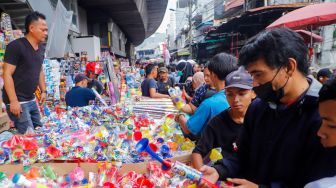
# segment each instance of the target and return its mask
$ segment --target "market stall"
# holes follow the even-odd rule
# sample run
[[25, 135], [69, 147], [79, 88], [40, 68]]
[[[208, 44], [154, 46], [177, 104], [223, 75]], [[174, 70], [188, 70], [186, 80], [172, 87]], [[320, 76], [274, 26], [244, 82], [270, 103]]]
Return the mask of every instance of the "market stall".
[[[0, 132], [0, 187], [156, 187], [186, 187], [200, 180], [202, 174], [185, 165], [190, 162], [191, 151], [195, 147], [195, 143], [184, 137], [181, 130], [174, 120], [174, 116], [178, 111], [170, 99], [154, 99], [141, 97], [139, 87], [143, 78], [135, 68], [131, 67], [127, 59], [119, 59], [107, 52], [101, 54], [101, 59], [93, 63], [102, 70], [97, 79], [106, 86], [102, 94], [95, 93], [97, 97], [89, 106], [77, 108], [66, 107], [64, 94], [74, 86], [74, 78], [76, 74], [85, 72], [89, 62], [85, 57], [87, 53], [83, 52], [79, 58], [69, 55], [55, 59], [45, 59], [43, 63], [47, 88], [47, 104], [39, 106], [42, 119], [43, 127], [36, 129], [29, 127], [25, 135], [20, 135], [12, 131]], [[15, 38], [22, 37], [22, 33], [12, 31], [9, 24], [10, 20], [7, 15], [3, 13], [1, 24], [5, 31], [0, 33], [0, 42], [2, 46], [0, 52], [0, 58], [2, 58], [6, 45]], [[3, 131], [10, 126], [8, 118], [3, 117], [0, 122]], [[172, 171], [164, 171], [162, 165], [153, 159], [159, 160], [163, 164], [171, 164]], [[140, 150], [137, 144], [144, 140], [146, 144]], [[37, 104], [41, 93], [36, 90]], [[188, 176], [196, 176], [196, 179]]]

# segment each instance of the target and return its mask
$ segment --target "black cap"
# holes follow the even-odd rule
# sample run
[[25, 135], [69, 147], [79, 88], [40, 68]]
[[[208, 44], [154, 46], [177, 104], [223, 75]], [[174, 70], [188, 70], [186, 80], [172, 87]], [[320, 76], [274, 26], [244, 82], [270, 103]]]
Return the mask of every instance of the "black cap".
[[76, 85], [79, 81], [80, 82], [85, 79], [88, 80], [90, 79], [85, 75], [82, 73], [80, 73], [76, 75], [75, 79], [75, 83]]
[[226, 78], [225, 83], [226, 87], [224, 88], [231, 88], [233, 87], [238, 88], [245, 89], [249, 90], [253, 88], [253, 80], [251, 75], [242, 67], [239, 68], [239, 69], [229, 74]]
[[320, 69], [317, 74], [317, 78], [322, 77], [320, 76], [331, 78], [333, 74], [332, 71], [328, 68], [322, 68], [324, 69]]

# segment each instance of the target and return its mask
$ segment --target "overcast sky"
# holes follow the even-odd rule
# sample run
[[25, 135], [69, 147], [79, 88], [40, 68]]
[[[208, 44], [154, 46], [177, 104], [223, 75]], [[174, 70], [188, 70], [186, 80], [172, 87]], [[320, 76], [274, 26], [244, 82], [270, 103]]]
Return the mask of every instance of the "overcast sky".
[[169, 10], [170, 8], [175, 9], [176, 5], [176, 0], [168, 0], [168, 3], [164, 18], [160, 26], [157, 31], [157, 32], [161, 33], [165, 33], [167, 26], [169, 23], [169, 18], [170, 20], [169, 16], [171, 11]]

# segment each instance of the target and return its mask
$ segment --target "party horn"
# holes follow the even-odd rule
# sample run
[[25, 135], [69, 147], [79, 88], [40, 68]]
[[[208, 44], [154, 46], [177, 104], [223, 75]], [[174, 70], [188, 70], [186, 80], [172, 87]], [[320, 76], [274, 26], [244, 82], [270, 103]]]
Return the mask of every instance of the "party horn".
[[203, 178], [202, 179], [203, 174], [195, 169], [177, 161], [175, 163], [169, 162], [171, 161], [164, 160], [157, 155], [149, 146], [149, 140], [146, 138], [142, 138], [136, 145], [136, 149], [138, 153], [146, 151], [149, 154], [155, 159], [159, 161], [162, 165], [162, 169], [165, 170], [169, 170], [172, 168], [179, 174], [193, 181], [199, 182], [197, 183], [203, 182], [210, 186], [212, 188], [216, 188], [220, 187], [210, 182]]
[[149, 140], [146, 138], [142, 138], [136, 145], [136, 150], [138, 153], [143, 152], [145, 151], [155, 159], [159, 161], [162, 165], [162, 169], [164, 170], [168, 170], [171, 169], [172, 165], [172, 163], [168, 161], [166, 161], [159, 157], [149, 146]]
[[106, 102], [98, 92], [93, 88], [91, 88], [95, 95], [99, 100], [105, 107], [109, 107], [108, 106]]

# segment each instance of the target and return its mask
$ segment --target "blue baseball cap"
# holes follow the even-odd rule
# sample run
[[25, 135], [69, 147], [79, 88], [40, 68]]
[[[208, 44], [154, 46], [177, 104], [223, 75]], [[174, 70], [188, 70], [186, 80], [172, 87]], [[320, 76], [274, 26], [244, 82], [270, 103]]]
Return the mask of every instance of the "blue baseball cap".
[[228, 75], [227, 76], [225, 80], [225, 89], [228, 88], [238, 88], [250, 90], [253, 88], [253, 80], [251, 75], [241, 66], [239, 69], [233, 72], [232, 72]]
[[320, 76], [331, 78], [333, 75], [333, 73], [330, 69], [326, 68], [322, 68], [324, 69], [320, 69], [317, 74], [317, 78], [322, 77]]

